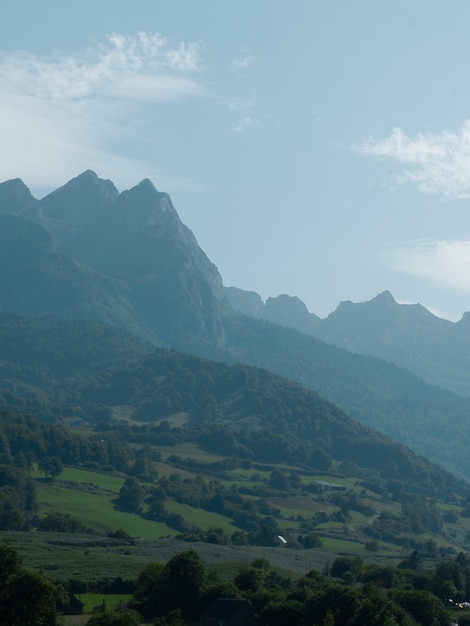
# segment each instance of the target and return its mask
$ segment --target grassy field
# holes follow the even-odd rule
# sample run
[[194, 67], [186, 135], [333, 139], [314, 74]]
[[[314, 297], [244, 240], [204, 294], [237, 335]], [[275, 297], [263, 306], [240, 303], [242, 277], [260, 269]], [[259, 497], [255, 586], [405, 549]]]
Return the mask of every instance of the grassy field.
[[100, 492], [92, 493], [76, 489], [72, 489], [52, 484], [41, 484], [38, 490], [37, 499], [43, 515], [52, 512], [60, 512], [69, 514], [98, 532], [104, 532], [121, 528], [133, 537], [149, 539], [155, 539], [177, 535], [176, 531], [170, 528], [165, 524], [144, 519], [132, 513], [118, 511], [114, 508], [113, 501], [117, 494], [110, 492]]
[[[276, 568], [296, 574], [304, 574], [312, 569], [322, 571], [327, 563], [332, 563], [338, 554], [357, 554], [368, 560], [380, 561], [381, 555], [366, 553], [362, 544], [342, 539], [322, 540], [324, 544], [321, 548], [298, 550], [280, 544], [276, 547], [217, 545], [194, 542], [189, 543], [172, 539], [155, 541], [143, 540], [130, 545], [122, 545], [97, 537], [38, 532], [20, 533], [2, 531], [0, 535], [0, 542], [16, 549], [23, 557], [25, 566], [43, 570], [59, 582], [66, 582], [72, 579], [85, 581], [92, 585], [98, 581], [113, 580], [119, 576], [126, 580], [134, 580], [148, 562], [164, 563], [174, 556], [186, 550], [196, 550], [209, 567], [213, 566], [228, 576], [233, 576], [239, 568], [257, 558], [267, 558]], [[395, 564], [403, 558], [398, 549], [386, 552], [387, 561]]]
[[[124, 477], [113, 474], [106, 473], [70, 467], [64, 467], [63, 471], [60, 475], [60, 481], [74, 482], [86, 485], [92, 485], [98, 487], [103, 490], [117, 495], [124, 481]], [[40, 480], [43, 478], [43, 474], [34, 466], [32, 473], [33, 478]], [[47, 484], [47, 480], [40, 481]]]
[[131, 600], [132, 596], [131, 594], [109, 594], [87, 593], [76, 595], [84, 605], [83, 609], [84, 613], [91, 613], [94, 608], [104, 602], [107, 609], [112, 610], [118, 608], [121, 603], [126, 604]]
[[211, 528], [222, 528], [226, 533], [230, 535], [237, 530], [237, 527], [232, 524], [227, 517], [215, 513], [192, 507], [188, 505], [174, 502], [167, 502], [165, 508], [168, 512], [180, 514], [185, 520], [187, 520], [203, 530], [208, 530]]

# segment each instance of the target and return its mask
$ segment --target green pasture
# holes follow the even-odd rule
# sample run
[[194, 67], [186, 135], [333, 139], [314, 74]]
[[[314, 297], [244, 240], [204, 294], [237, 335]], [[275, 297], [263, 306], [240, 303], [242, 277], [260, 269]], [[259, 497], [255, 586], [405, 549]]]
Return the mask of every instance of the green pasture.
[[368, 518], [362, 513], [358, 511], [350, 510], [352, 511], [349, 511], [350, 522], [354, 524], [360, 524], [364, 525], [366, 522]]
[[318, 531], [331, 532], [342, 532], [345, 525], [343, 522], [332, 521], [329, 521], [318, 524], [316, 528]]
[[88, 613], [92, 612], [93, 608], [99, 605], [104, 601], [107, 610], [112, 610], [118, 607], [122, 603], [128, 603], [132, 598], [132, 594], [108, 594], [86, 593], [81, 594], [76, 594], [79, 599], [84, 604], [83, 613]]
[[37, 500], [40, 505], [42, 515], [53, 512], [59, 512], [70, 515], [99, 532], [104, 532], [121, 528], [133, 537], [139, 537], [149, 539], [156, 539], [177, 534], [165, 524], [143, 519], [134, 514], [115, 510], [112, 502], [115, 494], [97, 494], [73, 489], [69, 489], [51, 484], [41, 484], [38, 489]]
[[24, 566], [45, 571], [54, 580], [65, 584], [70, 580], [81, 580], [91, 584], [104, 579], [112, 580], [120, 575], [125, 580], [134, 580], [145, 566], [149, 559], [142, 550], [133, 546], [115, 546], [109, 543], [102, 543], [98, 537], [78, 535], [69, 535], [61, 533], [25, 533], [14, 541], [5, 541], [4, 533], [0, 533], [1, 540], [18, 550], [24, 558]]
[[331, 485], [339, 485], [348, 489], [357, 491], [358, 487], [356, 478], [352, 478], [340, 477], [336, 475], [325, 475], [319, 474], [317, 475], [300, 475], [301, 480], [302, 484], [307, 485], [314, 483], [326, 484]]
[[[117, 475], [100, 472], [69, 467], [64, 467], [63, 471], [56, 480], [61, 481], [73, 482], [94, 485], [103, 490], [118, 494], [125, 479]], [[44, 478], [44, 475], [35, 466], [32, 471], [32, 477], [37, 479]]]
[[295, 519], [299, 516], [308, 519], [314, 516], [315, 509], [310, 509], [304, 508], [300, 506], [295, 506], [283, 505], [277, 498], [275, 501], [269, 500], [272, 505], [280, 510], [282, 517], [286, 519], [293, 518]]
[[128, 405], [117, 405], [112, 407], [112, 415], [114, 419], [120, 420], [128, 422], [135, 423], [132, 417], [135, 411], [135, 407]]
[[211, 528], [220, 528], [230, 535], [234, 532], [239, 529], [231, 523], [227, 517], [213, 512], [206, 511], [202, 509], [195, 508], [185, 504], [177, 503], [173, 501], [169, 501], [165, 503], [165, 509], [169, 512], [179, 514], [187, 521], [204, 530], [208, 530]]
[[454, 511], [460, 514], [462, 510], [462, 507], [457, 504], [445, 503], [440, 503], [440, 502], [436, 504], [437, 508], [445, 512], [450, 511]]
[[218, 479], [220, 483], [224, 485], [227, 489], [233, 486], [239, 487], [242, 487], [251, 488], [257, 484], [260, 484], [251, 481], [243, 480], [237, 480], [235, 477], [232, 481], [232, 479]]
[[334, 552], [336, 554], [341, 553], [364, 554], [365, 545], [356, 541], [349, 541], [345, 539], [341, 539], [327, 536], [320, 535], [320, 539], [322, 543], [322, 549]]
[[298, 531], [300, 526], [300, 522], [291, 520], [289, 519], [277, 519], [278, 525], [280, 529], [285, 530], [291, 530]]
[[246, 469], [240, 468], [236, 468], [234, 471], [234, 475], [243, 477], [244, 479], [251, 480], [254, 475], [258, 476], [262, 479], [269, 479], [271, 474], [271, 470], [261, 470], [253, 468]]
[[183, 443], [176, 446], [159, 446], [158, 449], [164, 460], [172, 455], [176, 455], [184, 459], [189, 459], [206, 463], [217, 462], [225, 459], [225, 455], [219, 455], [212, 453], [210, 453], [200, 448], [198, 444], [189, 442], [187, 443]]

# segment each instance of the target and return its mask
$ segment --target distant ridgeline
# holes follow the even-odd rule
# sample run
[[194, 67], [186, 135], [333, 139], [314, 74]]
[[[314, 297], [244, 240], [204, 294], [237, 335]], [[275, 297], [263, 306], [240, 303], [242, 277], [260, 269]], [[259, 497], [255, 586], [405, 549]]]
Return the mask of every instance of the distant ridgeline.
[[258, 294], [229, 286], [224, 291], [234, 309], [246, 315], [294, 329], [352, 352], [381, 358], [409, 370], [430, 383], [465, 396], [470, 396], [470, 313], [465, 313], [461, 320], [456, 323], [437, 317], [419, 304], [410, 305], [397, 303], [390, 292], [385, 291], [368, 302], [361, 303], [343, 302], [327, 318], [322, 319], [308, 311], [306, 306], [299, 298], [283, 295], [268, 299], [264, 303]]
[[[127, 365], [156, 346], [175, 349], [226, 362], [252, 364], [297, 381], [341, 407], [354, 418], [377, 429], [460, 476], [470, 479], [470, 463], [466, 449], [470, 400], [424, 383], [416, 374], [462, 393], [466, 392], [469, 353], [465, 318], [457, 324], [439, 320], [420, 307], [403, 307], [386, 292], [366, 305], [343, 304], [325, 321], [310, 315], [299, 300], [283, 297], [262, 303], [238, 290], [226, 290], [217, 269], [199, 247], [193, 234], [180, 220], [167, 194], [157, 191], [148, 179], [120, 194], [113, 184], [88, 170], [44, 198], [37, 201], [19, 178], [0, 185], [0, 302], [0, 348], [1, 394], [4, 404], [49, 418], [59, 413], [53, 406], [70, 401], [72, 388], [77, 382], [63, 380]], [[297, 426], [293, 416], [281, 417], [272, 400], [273, 430], [284, 436], [283, 418], [294, 433]], [[362, 431], [346, 435], [352, 439], [351, 455], [363, 456]], [[137, 416], [143, 417], [146, 409], [135, 399]], [[105, 396], [97, 413], [110, 410]], [[411, 368], [417, 364], [414, 375], [390, 362]], [[371, 357], [348, 352], [344, 348], [375, 355]], [[168, 393], [168, 402], [173, 406], [179, 402]], [[61, 325], [58, 320], [67, 320], [72, 326]]]

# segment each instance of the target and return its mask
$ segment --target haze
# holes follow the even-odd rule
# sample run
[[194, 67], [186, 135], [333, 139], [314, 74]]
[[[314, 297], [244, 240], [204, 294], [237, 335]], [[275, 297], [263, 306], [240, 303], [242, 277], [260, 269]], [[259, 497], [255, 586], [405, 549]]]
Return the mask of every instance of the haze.
[[468, 76], [470, 5], [399, 1], [393, 3], [297, 0], [292, 4], [264, 0], [224, 3], [217, 0], [128, 1], [114, 0], [78, 4], [62, 0], [3, 0], [0, 30], [1, 155], [0, 180], [21, 177], [38, 199], [88, 168], [113, 181], [121, 191], [149, 177], [158, 189], [170, 193], [176, 209], [223, 276], [225, 284], [259, 292], [264, 298], [282, 293], [299, 296], [313, 313], [324, 317], [342, 300], [364, 301], [388, 288], [400, 302], [419, 302], [437, 314], [456, 320], [470, 307], [470, 90]]

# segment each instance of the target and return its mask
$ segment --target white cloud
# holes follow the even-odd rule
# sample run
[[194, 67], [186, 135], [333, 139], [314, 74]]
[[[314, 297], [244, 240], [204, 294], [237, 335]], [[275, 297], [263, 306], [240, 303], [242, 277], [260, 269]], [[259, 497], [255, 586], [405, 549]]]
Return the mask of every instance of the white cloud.
[[470, 240], [457, 240], [453, 241], [443, 240], [437, 241], [419, 240], [401, 244], [392, 252], [389, 260], [392, 267], [399, 271], [426, 279], [442, 287], [443, 286], [459, 292], [470, 293]]
[[233, 131], [240, 132], [248, 130], [253, 130], [261, 127], [261, 122], [258, 120], [249, 116], [243, 116], [233, 128]]
[[[154, 165], [113, 150], [112, 143], [139, 138], [142, 123], [139, 112], [146, 106], [207, 95], [199, 77], [201, 68], [199, 44], [182, 42], [174, 46], [160, 34], [140, 32], [133, 36], [113, 33], [96, 46], [72, 55], [37, 56], [29, 52], [0, 53], [0, 99], [1, 103], [0, 130], [2, 149], [0, 156], [0, 180], [20, 176], [31, 186], [54, 186], [88, 168], [96, 169], [100, 175], [111, 177], [118, 184], [126, 184], [132, 172], [132, 183], [138, 173], [150, 177], [159, 173]], [[163, 174], [164, 181], [178, 182]], [[153, 128], [154, 138], [158, 135], [158, 128]]]
[[253, 63], [256, 58], [256, 56], [251, 52], [249, 48], [242, 46], [239, 56], [235, 58], [232, 62], [233, 67], [237, 69], [245, 69], [249, 67]]
[[438, 193], [449, 199], [470, 198], [470, 120], [467, 120], [456, 133], [448, 132], [419, 134], [414, 138], [409, 138], [401, 128], [395, 128], [389, 137], [378, 139], [370, 137], [363, 141], [356, 149], [364, 155], [390, 158], [405, 166], [403, 173], [398, 175], [398, 181], [403, 183], [410, 182], [417, 184], [419, 190], [425, 193]]
[[96, 97], [117, 97], [133, 100], [144, 98], [158, 101], [177, 98], [186, 95], [196, 95], [202, 92], [201, 86], [194, 79], [187, 78], [185, 74], [197, 71], [200, 65], [197, 43], [182, 43], [174, 49], [161, 34], [141, 32], [134, 36], [114, 34], [108, 36], [105, 42], [76, 56], [42, 58], [23, 52], [10, 55], [3, 53], [0, 57], [0, 78], [3, 84], [2, 88], [9, 92], [27, 94], [34, 98], [63, 100]]
[[232, 111], [236, 112], [246, 110], [252, 108], [254, 105], [254, 101], [249, 100], [234, 99], [236, 100], [231, 100], [227, 102], [228, 111]]

